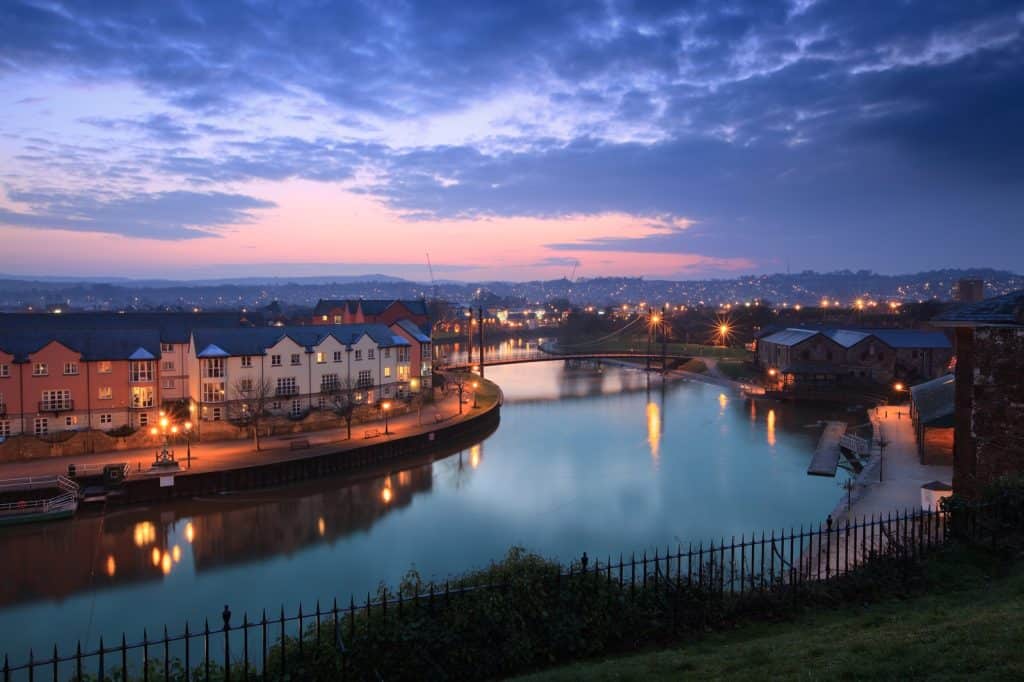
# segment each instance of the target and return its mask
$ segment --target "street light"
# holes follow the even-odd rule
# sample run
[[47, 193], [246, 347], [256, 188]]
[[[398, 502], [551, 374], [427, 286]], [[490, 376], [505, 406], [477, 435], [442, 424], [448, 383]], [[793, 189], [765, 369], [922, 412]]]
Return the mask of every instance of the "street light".
[[382, 412], [383, 412], [385, 429], [384, 434], [389, 436], [388, 423], [388, 417], [389, 411], [391, 407], [391, 402], [386, 401], [381, 404]]
[[190, 469], [191, 465], [191, 450], [190, 446], [191, 438], [192, 421], [186, 421], [183, 425], [187, 446], [187, 468]]
[[154, 436], [163, 435], [162, 448], [155, 453], [154, 467], [178, 467], [173, 450], [169, 446], [169, 434], [173, 434], [177, 432], [176, 426], [169, 431], [169, 421], [161, 410], [161, 416], [159, 422], [159, 429], [155, 426], [150, 429], [150, 434]]
[[479, 386], [479, 382], [475, 381], [472, 384], [474, 395], [474, 400], [473, 407], [478, 409], [477, 394], [477, 390]]

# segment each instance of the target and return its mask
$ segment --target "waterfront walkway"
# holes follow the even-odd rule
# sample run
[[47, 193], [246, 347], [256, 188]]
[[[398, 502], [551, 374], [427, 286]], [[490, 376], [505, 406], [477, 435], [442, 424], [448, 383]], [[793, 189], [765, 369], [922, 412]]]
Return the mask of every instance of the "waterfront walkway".
[[[920, 490], [922, 485], [933, 481], [952, 482], [952, 472], [951, 465], [927, 465], [921, 464], [908, 406], [881, 406], [868, 412], [875, 429], [875, 442], [869, 463], [857, 478], [851, 510], [847, 511], [845, 494], [835, 513], [836, 520], [886, 514], [897, 511], [919, 509], [921, 504]], [[880, 438], [886, 442], [883, 454], [876, 441]]]
[[[388, 419], [388, 435], [384, 435], [384, 420], [352, 424], [352, 440], [347, 440], [344, 419], [338, 418], [339, 428], [261, 438], [259, 451], [255, 450], [252, 439], [230, 440], [191, 444], [191, 467], [186, 469], [186, 444], [177, 442], [174, 447], [175, 455], [181, 467], [179, 474], [226, 470], [308, 457], [328, 446], [337, 451], [351, 450], [389, 440], [425, 433], [469, 419], [482, 413], [497, 400], [496, 396], [480, 394], [477, 409], [473, 408], [472, 392], [467, 391], [461, 416], [459, 410], [457, 392], [424, 406], [420, 410]], [[25, 460], [0, 464], [0, 479], [66, 474], [68, 464], [101, 466], [108, 463], [128, 462], [133, 476], [146, 475], [159, 475], [160, 471], [150, 471], [158, 446], [93, 454]], [[295, 441], [307, 441], [310, 448], [292, 449]], [[365, 438], [366, 432], [380, 432], [372, 438]]]

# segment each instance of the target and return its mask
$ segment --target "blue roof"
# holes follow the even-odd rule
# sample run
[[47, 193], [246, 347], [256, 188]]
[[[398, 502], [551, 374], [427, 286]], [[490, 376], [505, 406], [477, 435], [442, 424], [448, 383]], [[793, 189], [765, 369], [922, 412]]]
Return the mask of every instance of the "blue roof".
[[760, 339], [761, 342], [766, 342], [784, 346], [794, 346], [807, 340], [821, 333], [813, 330], [794, 328], [789, 328], [771, 334]]
[[938, 349], [951, 348], [952, 346], [948, 338], [943, 332], [937, 331], [906, 329], [881, 329], [879, 330], [870, 330], [871, 334], [890, 347], [896, 349], [907, 348], [922, 349], [933, 348]]
[[329, 336], [346, 346], [351, 346], [364, 336], [369, 336], [379, 347], [409, 346], [408, 341], [394, 335], [387, 326], [380, 324], [356, 324], [352, 325], [291, 326], [239, 329], [196, 329], [193, 333], [196, 348], [202, 357], [222, 357], [227, 356], [264, 355], [267, 349], [275, 345], [284, 338], [288, 338], [309, 351], [323, 343]]
[[940, 326], [1024, 326], [1024, 289], [1009, 294], [955, 307], [941, 314], [933, 319], [933, 323]]
[[79, 353], [84, 361], [143, 359], [154, 359], [160, 356], [160, 338], [157, 330], [121, 329], [86, 330], [82, 329], [32, 331], [20, 329], [4, 329], [0, 334], [0, 349], [14, 355], [16, 362], [27, 362], [29, 355], [37, 352], [55, 340], [68, 348]]
[[397, 322], [397, 325], [416, 340], [421, 343], [431, 343], [431, 337], [410, 320], [404, 319]]
[[129, 312], [123, 313], [98, 311], [94, 312], [76, 312], [59, 314], [45, 313], [0, 313], [0, 329], [7, 331], [33, 332], [133, 330], [154, 330], [159, 333], [160, 341], [166, 343], [187, 343], [192, 329], [217, 327], [232, 328], [250, 327], [263, 324], [262, 315], [258, 313], [226, 312]]

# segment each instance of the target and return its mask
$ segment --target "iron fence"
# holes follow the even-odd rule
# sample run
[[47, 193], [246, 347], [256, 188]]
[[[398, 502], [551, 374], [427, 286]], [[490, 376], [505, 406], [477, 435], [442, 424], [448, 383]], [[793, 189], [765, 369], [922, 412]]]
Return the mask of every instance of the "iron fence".
[[[753, 596], [770, 595], [781, 603], [795, 602], [806, 589], [856, 575], [871, 564], [895, 559], [899, 565], [920, 560], [953, 533], [971, 539], [996, 538], [997, 526], [980, 506], [951, 512], [937, 510], [909, 511], [836, 524], [832, 522], [736, 538], [598, 560], [584, 554], [567, 565], [543, 564], [555, 568], [542, 577], [544, 597], [565, 608], [583, 608], [588, 599], [604, 599], [627, 605], [642, 599], [665, 633], [674, 633], [687, 626], [697, 601], [706, 610], [708, 604], [741, 606]], [[187, 622], [180, 634], [170, 635], [166, 626], [156, 637], [144, 629], [141, 640], [110, 643], [101, 638], [96, 649], [59, 652], [56, 645], [43, 656], [31, 650], [23, 663], [11, 664], [8, 654], [3, 657], [2, 682], [26, 679], [125, 681], [316, 679], [300, 673], [318, 665], [330, 665], [332, 678], [362, 679], [369, 668], [372, 677], [381, 678], [371, 662], [360, 656], [361, 646], [378, 653], [381, 640], [394, 635], [393, 627], [409, 620], [438, 617], [470, 595], [505, 593], [515, 588], [516, 574], [495, 566], [467, 578], [439, 583], [419, 583], [393, 591], [383, 588], [377, 594], [339, 605], [337, 600], [286, 616], [283, 606], [275, 616], [264, 611], [253, 619], [245, 612], [239, 622], [226, 604], [219, 623], [195, 629]], [[443, 676], [443, 666], [424, 649], [421, 664]], [[353, 673], [353, 663], [359, 663], [361, 674]]]

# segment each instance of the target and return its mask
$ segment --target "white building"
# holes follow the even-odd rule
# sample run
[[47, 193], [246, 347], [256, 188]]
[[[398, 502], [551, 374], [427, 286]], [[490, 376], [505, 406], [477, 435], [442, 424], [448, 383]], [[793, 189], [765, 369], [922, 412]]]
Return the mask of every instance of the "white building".
[[358, 403], [374, 403], [380, 400], [406, 397], [409, 393], [410, 371], [410, 342], [382, 324], [301, 326], [194, 330], [190, 338], [188, 357], [188, 393], [199, 419], [210, 421], [232, 419], [257, 404], [270, 413], [300, 418], [312, 409], [328, 409], [350, 399]]

